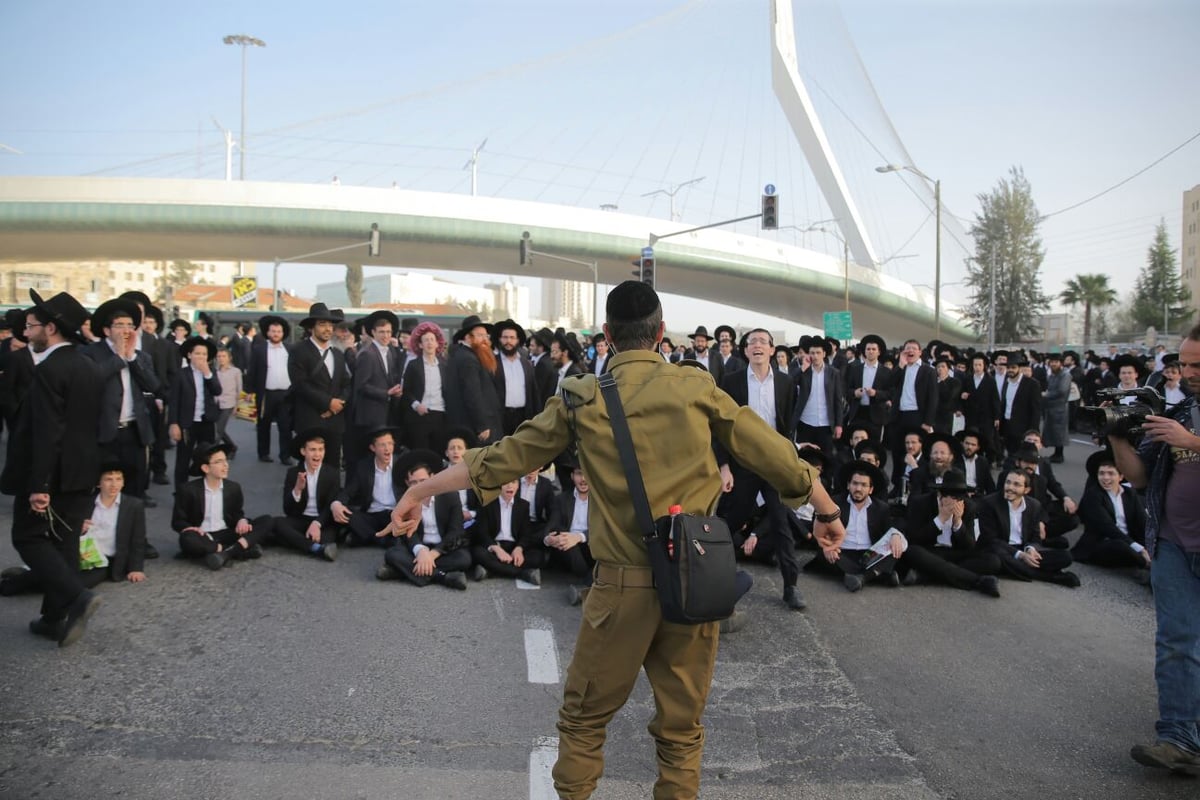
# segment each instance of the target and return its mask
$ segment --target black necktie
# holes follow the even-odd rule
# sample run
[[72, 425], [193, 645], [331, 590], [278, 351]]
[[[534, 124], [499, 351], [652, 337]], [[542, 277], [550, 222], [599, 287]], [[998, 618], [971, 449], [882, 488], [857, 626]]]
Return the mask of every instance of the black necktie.
[[1007, 395], [1010, 383], [1006, 380], [1002, 387], [1001, 393], [1002, 413], [1005, 419], [1009, 419], [1007, 400]]

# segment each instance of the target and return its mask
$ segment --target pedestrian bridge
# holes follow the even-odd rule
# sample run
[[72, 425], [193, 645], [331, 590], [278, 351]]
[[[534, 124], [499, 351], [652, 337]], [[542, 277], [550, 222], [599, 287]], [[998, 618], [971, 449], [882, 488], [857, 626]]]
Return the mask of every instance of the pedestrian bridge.
[[[179, 259], [271, 262], [366, 241], [372, 223], [382, 231], [382, 253], [370, 258], [366, 247], [300, 261], [358, 263], [366, 266], [439, 269], [591, 281], [590, 268], [539, 257], [527, 266], [519, 265], [518, 241], [527, 230], [537, 251], [597, 263], [599, 283], [614, 284], [631, 277], [630, 259], [639, 255], [652, 233], [660, 237], [692, 225], [612, 212], [505, 199], [428, 192], [311, 184], [85, 177], [0, 177], [0, 262]], [[844, 309], [847, 284], [856, 337], [876, 331], [890, 340], [910, 336], [928, 338], [934, 327], [933, 295], [901, 280], [852, 263], [847, 271], [839, 258], [751, 235], [711, 228], [661, 240], [655, 246], [659, 290], [774, 315], [819, 328], [825, 311]], [[974, 331], [943, 313], [942, 337], [952, 341], [975, 339]]]

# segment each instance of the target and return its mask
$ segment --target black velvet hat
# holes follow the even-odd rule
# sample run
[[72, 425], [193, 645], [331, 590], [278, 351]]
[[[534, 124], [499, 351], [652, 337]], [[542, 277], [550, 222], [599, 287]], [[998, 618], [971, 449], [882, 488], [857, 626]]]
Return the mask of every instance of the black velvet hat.
[[92, 328], [94, 334], [101, 335], [104, 328], [111, 326], [112, 319], [119, 315], [129, 316], [135, 328], [141, 325], [142, 313], [135, 301], [125, 298], [119, 297], [107, 301], [98, 306], [92, 314]]
[[209, 364], [215, 365], [217, 352], [217, 345], [210, 339], [197, 336], [185, 339], [179, 346], [182, 357], [187, 359], [193, 349], [199, 346], [204, 346], [207, 352]]
[[61, 292], [47, 299], [43, 299], [37, 291], [31, 288], [29, 292], [35, 308], [43, 315], [53, 322], [65, 339], [81, 343], [86, 342], [79, 330], [90, 316], [85, 308], [71, 295], [66, 292]]
[[261, 317], [258, 322], [258, 326], [264, 337], [270, 325], [277, 324], [281, 326], [283, 333], [283, 341], [288, 341], [291, 333], [290, 323], [284, 317], [274, 314], [268, 314]]

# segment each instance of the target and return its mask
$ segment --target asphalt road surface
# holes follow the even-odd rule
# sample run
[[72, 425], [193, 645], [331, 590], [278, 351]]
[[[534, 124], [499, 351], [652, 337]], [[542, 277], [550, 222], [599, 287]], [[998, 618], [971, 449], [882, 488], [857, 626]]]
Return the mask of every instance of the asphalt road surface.
[[[152, 487], [161, 505], [148, 513], [150, 537], [164, 557], [148, 563], [146, 583], [102, 586], [105, 603], [80, 643], [64, 651], [26, 631], [40, 600], [32, 597], [0, 598], [0, 798], [78, 798], [549, 798], [562, 673], [570, 657], [581, 613], [565, 603], [566, 579], [548, 574], [539, 590], [501, 579], [470, 585], [466, 592], [374, 580], [380, 550], [346, 550], [335, 564], [276, 549], [216, 573], [176, 558], [168, 487]], [[743, 632], [723, 637], [708, 711], [703, 798], [1195, 798], [1200, 782], [1149, 772], [1129, 759], [1129, 746], [1154, 739], [1153, 610], [1150, 592], [1124, 575], [1080, 566], [1081, 589], [1004, 581], [1000, 600], [940, 587], [868, 588], [851, 595], [837, 581], [803, 577], [807, 613], [784, 609], [777, 571], [751, 566], [757, 584], [741, 606], [752, 618]], [[654, 705], [644, 678], [609, 729], [606, 770], [596, 798], [646, 798], [656, 777], [653, 745], [645, 729]], [[284, 467], [256, 462], [251, 425], [235, 420], [230, 429], [243, 447], [230, 475], [246, 488], [248, 514], [278, 513]], [[1078, 498], [1088, 446], [1076, 444], [1059, 474]], [[7, 534], [0, 543], [0, 567], [18, 563]], [[4, 499], [0, 525], [9, 528], [12, 505]]]

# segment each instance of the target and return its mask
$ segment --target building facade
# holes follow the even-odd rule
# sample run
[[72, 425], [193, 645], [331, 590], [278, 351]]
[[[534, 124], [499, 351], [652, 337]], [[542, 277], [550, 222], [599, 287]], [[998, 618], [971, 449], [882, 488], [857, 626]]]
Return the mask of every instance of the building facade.
[[1200, 322], [1200, 293], [1200, 184], [1183, 193], [1182, 239], [1180, 254], [1181, 284], [1190, 290], [1193, 310], [1192, 323]]

